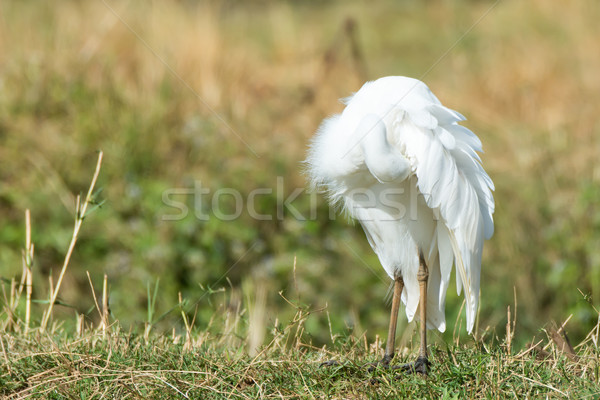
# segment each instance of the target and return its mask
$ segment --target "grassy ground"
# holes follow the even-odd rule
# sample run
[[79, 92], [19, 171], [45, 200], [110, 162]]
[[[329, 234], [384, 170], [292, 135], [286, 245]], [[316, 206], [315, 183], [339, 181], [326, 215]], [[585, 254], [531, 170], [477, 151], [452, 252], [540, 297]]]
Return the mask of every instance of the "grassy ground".
[[[237, 325], [245, 323], [245, 318], [237, 313], [231, 316], [235, 321], [226, 329], [213, 333], [209, 330], [190, 329], [189, 334], [145, 335], [123, 332], [118, 323], [93, 329], [82, 329], [76, 333], [57, 328], [42, 334], [38, 328], [26, 335], [5, 332], [2, 339], [2, 362], [0, 366], [0, 394], [7, 399], [30, 398], [100, 398], [204, 398], [353, 398], [429, 398], [452, 399], [475, 398], [597, 398], [600, 393], [600, 367], [597, 347], [600, 329], [599, 324], [585, 342], [574, 351], [550, 335], [518, 353], [511, 348], [510, 333], [501, 341], [483, 340], [465, 345], [457, 342], [430, 346], [431, 373], [427, 378], [379, 368], [369, 373], [364, 365], [381, 358], [381, 342], [368, 343], [366, 336], [358, 338], [352, 334], [331, 336], [332, 345], [315, 348], [303, 333], [304, 326], [311, 316], [307, 310], [298, 307], [293, 323], [273, 327], [272, 340], [253, 356], [248, 355], [239, 344], [243, 339], [236, 335]], [[402, 347], [394, 360], [398, 363], [414, 361], [415, 351]], [[320, 366], [323, 361], [336, 360], [338, 364], [331, 366]]]
[[[597, 383], [597, 365], [595, 372], [588, 361], [572, 362], [565, 358], [552, 356], [537, 361], [534, 355], [507, 355], [502, 347], [487, 349], [470, 346], [432, 347], [431, 351], [434, 367], [428, 379], [381, 369], [368, 373], [362, 364], [377, 360], [377, 356], [352, 342], [339, 344], [325, 351], [300, 346], [289, 349], [270, 347], [255, 357], [229, 353], [204, 345], [188, 350], [166, 338], [145, 342], [142, 338], [123, 334], [106, 340], [99, 337], [86, 336], [57, 344], [46, 337], [40, 340], [8, 338], [9, 347], [19, 351], [18, 356], [11, 354], [7, 364], [3, 365], [0, 393], [7, 398], [22, 398], [28, 396], [42, 398], [157, 398], [385, 398], [438, 398], [442, 399], [487, 398], [597, 398], [600, 388]], [[343, 358], [339, 366], [319, 367], [321, 362], [332, 356]], [[411, 357], [399, 357], [399, 361], [409, 361]]]
[[[114, 397], [120, 390], [132, 397], [173, 395], [177, 390], [196, 398], [194, 390], [251, 397], [303, 392], [306, 397], [382, 397], [419, 392], [423, 396], [548, 397], [598, 396], [598, 300], [600, 296], [600, 124], [596, 115], [600, 103], [599, 2], [592, 0], [575, 0], [569, 6], [538, 0], [526, 2], [507, 1], [385, 2], [374, 8], [359, 2], [213, 2], [196, 4], [164, 2], [0, 2], [0, 260], [2, 284], [2, 394], [17, 397], [54, 390], [54, 397]], [[395, 381], [392, 373], [378, 371], [376, 384], [358, 365], [379, 358], [389, 312], [384, 300], [389, 283], [360, 230], [341, 217], [332, 220], [322, 198], [295, 191], [305, 185], [300, 169], [307, 143], [322, 118], [342, 108], [336, 100], [357, 90], [364, 80], [386, 75], [421, 76], [443, 102], [468, 116], [467, 125], [481, 136], [485, 151], [483, 163], [496, 185], [496, 234], [484, 249], [481, 308], [474, 337], [465, 335], [461, 299], [449, 291], [447, 313], [450, 328], [445, 334], [431, 333], [435, 370], [427, 381], [412, 376]], [[232, 187], [246, 200], [255, 188], [267, 189], [255, 198], [255, 211], [271, 219], [253, 218], [246, 204], [239, 218], [227, 221], [217, 215], [236, 212], [228, 197], [195, 199], [189, 192], [198, 184], [212, 192]], [[401, 317], [399, 345], [403, 361], [414, 357], [414, 326]], [[562, 321], [576, 351], [561, 351], [563, 334], [553, 334], [551, 320]], [[85, 201], [99, 148], [105, 152], [102, 167], [89, 202]], [[182, 219], [169, 218], [179, 210], [164, 199], [175, 190], [184, 193], [171, 198], [190, 212]], [[318, 369], [319, 361], [338, 358], [344, 366]], [[76, 206], [77, 192], [88, 206], [86, 218]], [[316, 208], [316, 217], [302, 222], [294, 212], [307, 215]], [[31, 213], [30, 236], [24, 222], [27, 208]], [[82, 229], [73, 235], [73, 216]]]

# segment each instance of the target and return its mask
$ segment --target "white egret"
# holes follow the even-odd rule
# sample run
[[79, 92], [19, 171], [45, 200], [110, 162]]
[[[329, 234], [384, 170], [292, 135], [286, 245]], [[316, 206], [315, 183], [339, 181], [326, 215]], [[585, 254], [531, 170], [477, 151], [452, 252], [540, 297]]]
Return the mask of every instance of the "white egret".
[[324, 121], [312, 141], [306, 162], [309, 177], [313, 186], [327, 191], [331, 203], [341, 205], [352, 217], [360, 222], [369, 242], [387, 273], [394, 282], [391, 316], [384, 358], [379, 362], [387, 367], [394, 356], [397, 319], [400, 300], [405, 304], [407, 317], [410, 322], [419, 310], [421, 346], [418, 361], [400, 368], [426, 374], [428, 369], [426, 329], [445, 330], [445, 299], [453, 263], [456, 267], [456, 283], [458, 295], [463, 289], [466, 303], [466, 329], [471, 334], [478, 306], [483, 242], [493, 235], [494, 185], [482, 166], [478, 152], [482, 152], [481, 142], [473, 132], [457, 123], [466, 119], [461, 114], [444, 106], [423, 82], [412, 78], [391, 76], [366, 83], [359, 91], [344, 101], [346, 107], [343, 112]]

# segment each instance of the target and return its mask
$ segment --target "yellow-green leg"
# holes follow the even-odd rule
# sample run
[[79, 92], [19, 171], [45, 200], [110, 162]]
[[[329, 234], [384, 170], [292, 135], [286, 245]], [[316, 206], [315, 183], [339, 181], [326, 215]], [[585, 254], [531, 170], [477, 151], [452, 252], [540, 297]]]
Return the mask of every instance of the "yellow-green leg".
[[395, 342], [398, 314], [401, 299], [401, 295], [404, 287], [404, 283], [402, 277], [395, 279], [394, 286], [392, 304], [390, 318], [390, 322], [388, 330], [388, 336], [384, 356], [381, 363], [388, 367], [390, 362], [393, 358], [395, 353]]
[[427, 353], [427, 315], [426, 311], [427, 307], [427, 292], [428, 272], [428, 268], [423, 255], [422, 250], [419, 250], [419, 267], [417, 277], [420, 288], [420, 300], [419, 304], [420, 320], [420, 349], [418, 358], [414, 363], [406, 364], [400, 367], [405, 371], [413, 373], [419, 373], [427, 376], [430, 363], [429, 364]]

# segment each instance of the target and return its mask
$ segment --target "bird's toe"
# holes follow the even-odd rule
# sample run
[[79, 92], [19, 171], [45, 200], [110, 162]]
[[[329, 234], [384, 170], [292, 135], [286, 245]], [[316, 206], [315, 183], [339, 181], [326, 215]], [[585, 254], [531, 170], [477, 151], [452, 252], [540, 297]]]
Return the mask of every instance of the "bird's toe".
[[[427, 376], [429, 372], [431, 364], [427, 357], [419, 356], [415, 362], [394, 366], [393, 369], [400, 370], [407, 374], [412, 374], [417, 373], [424, 376]], [[398, 376], [395, 378], [399, 378], [402, 376]]]
[[335, 366], [339, 365], [339, 362], [335, 360], [329, 360], [324, 362], [323, 362], [318, 366], [323, 367], [328, 367]]
[[381, 360], [374, 363], [368, 363], [363, 366], [368, 368], [366, 369], [368, 370], [366, 371], [371, 372], [375, 371], [378, 367], [382, 368], [387, 369], [390, 367], [390, 363], [393, 357], [389, 355], [385, 355]]

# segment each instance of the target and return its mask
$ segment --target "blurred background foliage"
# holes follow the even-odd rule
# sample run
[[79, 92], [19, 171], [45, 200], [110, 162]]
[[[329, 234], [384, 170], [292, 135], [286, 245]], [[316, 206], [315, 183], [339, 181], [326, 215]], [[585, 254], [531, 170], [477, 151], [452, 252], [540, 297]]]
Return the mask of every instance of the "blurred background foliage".
[[[247, 329], [259, 343], [275, 325], [288, 321], [297, 311], [285, 300], [317, 310], [304, 327], [316, 345], [330, 342], [330, 331], [385, 336], [388, 314], [385, 298], [389, 282], [360, 229], [342, 216], [332, 219], [324, 198], [295, 191], [305, 186], [301, 165], [309, 140], [323, 118], [342, 109], [338, 99], [356, 91], [365, 80], [393, 74], [421, 77], [445, 104], [467, 115], [466, 125], [481, 136], [485, 151], [484, 164], [496, 185], [496, 233], [484, 250], [479, 332], [504, 333], [507, 306], [517, 307], [516, 341], [524, 344], [551, 320], [563, 320], [572, 314], [567, 330], [576, 343], [596, 324], [600, 295], [600, 121], [598, 117], [600, 102], [600, 4], [595, 0], [574, 0], [568, 4], [546, 1], [382, 1], [376, 7], [364, 1], [209, 1], [0, 2], [0, 272], [6, 292], [11, 278], [20, 279], [25, 209], [31, 209], [35, 248], [34, 298], [47, 299], [49, 276], [58, 273], [71, 236], [76, 194], [87, 191], [98, 148], [106, 154], [99, 182], [106, 203], [86, 220], [60, 295], [62, 301], [95, 320], [86, 270], [97, 284], [108, 274], [112, 317], [136, 331], [148, 320], [148, 299], [158, 282], [153, 321], [159, 330], [183, 329], [177, 306], [180, 291], [198, 328], [207, 327], [216, 310], [248, 310]], [[436, 338], [450, 341], [463, 299], [450, 290], [447, 305], [449, 332]], [[220, 188], [233, 188], [243, 196], [241, 216], [227, 222], [214, 213], [235, 214], [235, 201]], [[254, 198], [254, 209], [272, 220], [258, 220], [248, 213], [248, 195], [258, 188], [266, 188]], [[73, 315], [73, 308], [57, 307], [55, 317]], [[190, 194], [199, 185], [210, 192], [201, 196]], [[185, 207], [188, 215], [177, 220], [176, 213]], [[463, 315], [456, 329], [464, 335]], [[410, 329], [402, 340], [410, 341]]]

